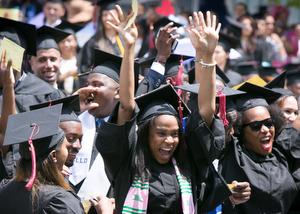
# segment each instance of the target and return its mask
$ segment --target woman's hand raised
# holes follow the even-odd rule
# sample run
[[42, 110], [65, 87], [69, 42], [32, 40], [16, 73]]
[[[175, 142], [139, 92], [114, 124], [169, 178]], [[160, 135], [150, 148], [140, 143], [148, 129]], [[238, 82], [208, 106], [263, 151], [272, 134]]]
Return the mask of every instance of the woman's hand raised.
[[136, 40], [138, 36], [138, 33], [136, 25], [134, 23], [128, 26], [126, 25], [128, 24], [130, 19], [134, 16], [134, 13], [132, 12], [126, 17], [123, 12], [120, 6], [118, 5], [116, 5], [117, 15], [118, 13], [117, 17], [114, 13], [110, 12], [116, 23], [117, 24], [114, 24], [108, 21], [107, 23], [113, 28], [123, 37], [125, 44], [124, 43], [125, 47], [126, 48], [130, 47], [134, 45]]
[[218, 43], [220, 28], [221, 30], [221, 25], [219, 22], [217, 25], [217, 19], [216, 15], [210, 15], [212, 14], [208, 11], [206, 14], [206, 21], [204, 20], [204, 16], [202, 12], [194, 12], [193, 14], [193, 18], [191, 15], [189, 18], [189, 22], [190, 24], [187, 30], [188, 33], [193, 46], [196, 50], [196, 52], [199, 52], [205, 54], [213, 54], [214, 51]]

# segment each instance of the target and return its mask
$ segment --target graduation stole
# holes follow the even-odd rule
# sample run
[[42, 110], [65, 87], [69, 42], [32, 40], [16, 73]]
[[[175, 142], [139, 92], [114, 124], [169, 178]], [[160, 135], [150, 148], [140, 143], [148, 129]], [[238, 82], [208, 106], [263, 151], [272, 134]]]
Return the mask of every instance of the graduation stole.
[[[142, 181], [142, 179], [136, 176], [135, 177], [131, 186], [125, 200], [122, 211], [122, 214], [130, 213], [133, 214], [133, 213], [146, 214], [147, 212], [148, 201], [149, 193], [149, 181]], [[181, 196], [182, 208], [184, 214], [194, 214], [194, 206], [192, 192], [191, 182], [181, 175], [175, 159], [172, 157], [172, 162], [175, 169], [176, 175], [177, 180], [179, 184]]]

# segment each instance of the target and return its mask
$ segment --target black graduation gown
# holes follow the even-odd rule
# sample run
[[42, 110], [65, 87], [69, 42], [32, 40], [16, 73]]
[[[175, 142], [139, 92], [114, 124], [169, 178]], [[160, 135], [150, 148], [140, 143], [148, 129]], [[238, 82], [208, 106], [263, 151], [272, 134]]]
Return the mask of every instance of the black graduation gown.
[[29, 106], [33, 105], [49, 101], [49, 100], [53, 100], [65, 97], [65, 95], [61, 91], [54, 88], [51, 85], [37, 77], [34, 74], [30, 73], [26, 73], [26, 74], [25, 78], [18, 82], [15, 88], [16, 99], [16, 103], [18, 111], [20, 112], [29, 111]]
[[[136, 130], [136, 118], [139, 110], [136, 107], [133, 118], [121, 126], [115, 124], [118, 107], [118, 104], [109, 121], [103, 124], [98, 131], [98, 135], [96, 139], [96, 146], [103, 158], [107, 175], [112, 185], [116, 204], [116, 213], [121, 213], [123, 205], [133, 179], [132, 162], [132, 158], [137, 139]], [[180, 192], [175, 173], [172, 164], [160, 166], [153, 161], [150, 163], [151, 177], [149, 181], [150, 185], [148, 209], [147, 207], [148, 213], [182, 213], [179, 205], [180, 204]], [[187, 170], [192, 182], [192, 189], [194, 200], [194, 204], [200, 208], [198, 209], [205, 209], [214, 202], [217, 204], [229, 197], [229, 191], [226, 184], [222, 183], [219, 178], [214, 172], [210, 173], [211, 177], [198, 179], [194, 176], [202, 173], [197, 173], [192, 161], [189, 161]], [[207, 188], [204, 189], [202, 194], [206, 196], [206, 198], [200, 197], [199, 194], [201, 192], [200, 187], [203, 182], [208, 182]], [[212, 189], [216, 191], [221, 190], [220, 197], [216, 201], [214, 197], [209, 201], [207, 201], [209, 195], [217, 196], [217, 192], [212, 192]], [[201, 156], [201, 149], [199, 144], [193, 144], [193, 149]], [[210, 184], [208, 183], [217, 180], [217, 182]], [[210, 169], [212, 169], [206, 166], [201, 166]], [[207, 165], [208, 160], [205, 165]]]
[[75, 194], [70, 191], [67, 191], [60, 187], [51, 185], [41, 185], [38, 192], [37, 197], [37, 205], [35, 208], [36, 212], [33, 212], [31, 196], [31, 192], [25, 189], [26, 182], [17, 182], [13, 180], [7, 184], [4, 188], [0, 189], [0, 205], [2, 214], [18, 214], [22, 213], [27, 214], [33, 213], [44, 214], [48, 213], [55, 214], [55, 213], [59, 214], [63, 213], [74, 214], [83, 214], [84, 212], [82, 205], [79, 199]]
[[256, 154], [247, 150], [243, 146], [238, 143], [237, 139], [233, 139], [228, 145], [227, 151], [225, 153], [219, 163], [219, 170], [221, 170], [223, 176], [228, 184], [235, 180], [240, 181], [246, 181], [250, 183], [251, 189], [251, 198], [245, 203], [238, 205], [233, 209], [232, 205], [226, 204], [223, 207], [223, 213], [243, 213], [247, 214], [274, 213], [282, 214], [287, 212], [293, 201], [297, 192], [297, 188], [292, 176], [289, 172], [287, 162], [284, 156], [274, 147], [271, 154], [265, 157]]
[[[294, 128], [293, 128], [291, 124], [287, 124], [281, 131], [278, 135], [275, 142], [274, 147], [278, 148], [282, 154], [286, 157], [289, 167], [289, 169], [296, 183], [298, 190], [300, 189], [300, 132]], [[300, 213], [300, 205], [299, 203], [300, 199], [300, 195], [299, 190], [297, 196], [290, 210], [290, 212], [296, 213]]]

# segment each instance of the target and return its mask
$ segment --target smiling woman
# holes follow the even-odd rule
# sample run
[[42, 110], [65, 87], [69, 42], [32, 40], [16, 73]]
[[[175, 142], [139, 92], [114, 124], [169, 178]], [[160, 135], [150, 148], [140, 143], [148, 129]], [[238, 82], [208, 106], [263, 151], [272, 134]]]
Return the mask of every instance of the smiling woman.
[[[249, 182], [251, 186], [251, 198], [245, 203], [235, 206], [235, 210], [239, 213], [262, 213], [266, 212], [273, 213], [287, 213], [296, 195], [297, 191], [296, 184], [288, 167], [288, 163], [282, 153], [275, 146], [275, 124], [271, 115], [267, 101], [275, 100], [281, 95], [269, 89], [250, 84], [246, 84], [241, 90], [245, 90], [248, 94], [236, 100], [236, 107], [239, 112], [238, 121], [235, 132], [238, 137], [232, 137], [232, 141], [228, 143], [228, 147], [220, 161], [222, 174], [228, 183], [236, 179], [243, 180]], [[223, 211], [228, 212], [232, 211], [232, 206], [225, 206]]]

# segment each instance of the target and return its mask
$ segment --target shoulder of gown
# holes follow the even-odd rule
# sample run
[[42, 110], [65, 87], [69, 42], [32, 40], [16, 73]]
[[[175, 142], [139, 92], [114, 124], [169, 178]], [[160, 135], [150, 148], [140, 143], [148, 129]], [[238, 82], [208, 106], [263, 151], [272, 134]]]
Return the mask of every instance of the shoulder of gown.
[[79, 198], [72, 192], [57, 186], [47, 185], [43, 185], [39, 190], [39, 197], [40, 195], [39, 201], [41, 206], [41, 213], [62, 213], [79, 214], [84, 213], [84, 210]]
[[115, 108], [108, 121], [102, 124], [97, 131], [98, 132], [95, 143], [95, 146], [102, 156], [105, 164], [105, 169], [108, 177], [110, 181], [114, 178], [124, 163], [128, 161], [130, 153], [133, 149], [131, 147], [135, 145], [137, 138], [136, 133], [137, 129], [136, 120], [139, 110], [136, 104], [136, 106], [131, 119], [122, 125], [117, 125], [116, 123], [118, 114], [119, 102]]

